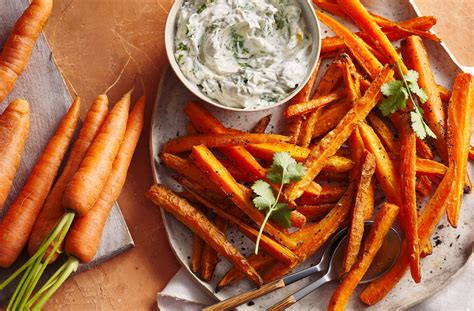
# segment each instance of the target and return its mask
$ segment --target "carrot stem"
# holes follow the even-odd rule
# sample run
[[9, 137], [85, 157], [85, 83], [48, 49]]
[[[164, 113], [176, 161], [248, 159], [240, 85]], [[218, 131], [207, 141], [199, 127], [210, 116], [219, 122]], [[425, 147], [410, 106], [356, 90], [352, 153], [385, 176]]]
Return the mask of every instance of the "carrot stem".
[[[58, 278], [53, 282], [51, 277], [46, 284], [49, 285], [49, 288], [44, 294], [38, 302], [30, 309], [33, 311], [37, 311], [41, 310], [46, 303], [57, 290], [67, 279], [72, 273], [76, 271], [79, 265], [79, 259], [73, 257], [69, 257], [67, 261], [63, 265], [60, 269], [62, 269], [62, 272]], [[38, 291], [44, 292], [43, 287]]]

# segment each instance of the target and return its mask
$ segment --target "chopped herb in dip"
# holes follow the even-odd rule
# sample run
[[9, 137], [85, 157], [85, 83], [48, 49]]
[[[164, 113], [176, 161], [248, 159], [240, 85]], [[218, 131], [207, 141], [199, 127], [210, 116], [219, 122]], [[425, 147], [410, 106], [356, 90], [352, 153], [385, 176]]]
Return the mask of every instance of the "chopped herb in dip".
[[175, 44], [175, 57], [184, 75], [206, 95], [226, 106], [241, 108], [256, 108], [273, 104], [290, 94], [304, 79], [309, 69], [312, 38], [306, 30], [306, 24], [301, 12], [301, 8], [297, 0], [186, 0], [183, 5], [178, 16]]

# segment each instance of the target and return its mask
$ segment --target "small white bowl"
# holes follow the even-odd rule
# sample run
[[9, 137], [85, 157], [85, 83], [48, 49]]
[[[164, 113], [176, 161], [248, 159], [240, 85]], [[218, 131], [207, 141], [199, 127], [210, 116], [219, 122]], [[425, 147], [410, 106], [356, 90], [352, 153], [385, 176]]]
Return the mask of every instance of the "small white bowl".
[[177, 16], [185, 0], [175, 0], [168, 15], [165, 27], [165, 46], [168, 59], [174, 71], [183, 84], [194, 94], [200, 99], [217, 107], [228, 110], [235, 111], [258, 111], [270, 109], [283, 104], [287, 102], [299, 92], [307, 82], [315, 68], [319, 57], [321, 45], [321, 40], [320, 25], [313, 8], [311, 0], [298, 0], [302, 8], [302, 13], [307, 25], [308, 30], [311, 34], [313, 39], [311, 56], [309, 61], [310, 69], [305, 78], [294, 91], [281, 100], [271, 105], [255, 108], [241, 108], [229, 107], [224, 105], [202, 93], [197, 86], [187, 79], [182, 72], [175, 58], [175, 37]]

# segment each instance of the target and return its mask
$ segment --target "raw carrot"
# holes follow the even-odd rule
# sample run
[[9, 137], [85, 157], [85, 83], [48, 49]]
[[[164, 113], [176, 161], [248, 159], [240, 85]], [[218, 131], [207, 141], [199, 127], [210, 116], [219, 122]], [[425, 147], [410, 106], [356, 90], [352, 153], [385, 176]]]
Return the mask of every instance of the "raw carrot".
[[348, 301], [354, 290], [369, 268], [372, 262], [383, 243], [385, 238], [396, 218], [399, 210], [398, 206], [392, 204], [386, 203], [382, 207], [375, 218], [374, 222], [370, 231], [364, 244], [363, 250], [351, 270], [344, 279], [333, 294], [328, 305], [328, 310], [338, 310], [343, 311]]
[[116, 157], [126, 129], [130, 100], [131, 91], [126, 94], [121, 99], [110, 112], [96, 137], [90, 146], [78, 170], [74, 175], [65, 189], [62, 202], [64, 207], [73, 211], [80, 215], [85, 214], [95, 203], [98, 199], [112, 169], [113, 162]]
[[118, 198], [125, 182], [128, 170], [143, 127], [143, 122], [145, 102], [145, 97], [141, 97], [135, 105], [131, 112], [127, 122], [125, 134], [121, 143], [110, 173], [99, 197], [92, 208], [84, 215], [77, 216], [67, 235], [64, 248], [66, 253], [77, 258], [83, 262], [90, 262], [96, 254], [102, 234], [103, 229], [108, 216], [113, 204]]
[[21, 157], [27, 140], [29, 129], [29, 105], [27, 101], [18, 99], [11, 102], [0, 116], [0, 201], [0, 214], [1, 214], [4, 204], [8, 196], [15, 176], [20, 163]]
[[340, 121], [336, 128], [324, 137], [318, 145], [314, 147], [305, 162], [305, 166], [307, 169], [307, 173], [300, 181], [290, 184], [283, 193], [287, 201], [292, 202], [301, 196], [304, 190], [321, 171], [327, 158], [335, 153], [349, 137], [354, 129], [369, 113], [377, 103], [381, 96], [380, 86], [393, 76], [393, 70], [386, 65], [379, 75], [374, 81], [364, 95], [356, 102], [354, 106]]
[[454, 195], [452, 200], [448, 203], [447, 210], [448, 220], [452, 227], [456, 227], [458, 220], [464, 191], [465, 179], [467, 175], [467, 166], [470, 138], [472, 130], [472, 121], [474, 113], [474, 80], [471, 74], [461, 73], [456, 78], [453, 87], [453, 93], [450, 101], [448, 105], [448, 137], [447, 135], [449, 161], [455, 163], [457, 168], [454, 179], [453, 188]]
[[52, 12], [53, 0], [33, 0], [30, 5], [16, 22], [3, 47], [0, 57], [0, 103], [3, 101], [13, 88], [19, 76], [25, 68], [32, 53], [35, 43]]
[[100, 95], [95, 100], [88, 112], [77, 138], [69, 155], [65, 166], [61, 175], [54, 185], [46, 200], [44, 205], [35, 223], [29, 240], [28, 251], [30, 256], [34, 254], [55, 225], [64, 214], [65, 210], [62, 204], [62, 197], [66, 187], [79, 167], [82, 160], [92, 142], [101, 126], [108, 112], [108, 100], [106, 95]]
[[42, 154], [36, 163], [27, 181], [22, 190], [3, 218], [0, 222], [0, 267], [9, 267], [17, 258], [26, 244], [38, 215], [49, 192], [58, 171], [75, 129], [79, 118], [80, 106], [80, 100], [76, 98], [71, 107], [59, 125], [55, 133], [46, 146]]

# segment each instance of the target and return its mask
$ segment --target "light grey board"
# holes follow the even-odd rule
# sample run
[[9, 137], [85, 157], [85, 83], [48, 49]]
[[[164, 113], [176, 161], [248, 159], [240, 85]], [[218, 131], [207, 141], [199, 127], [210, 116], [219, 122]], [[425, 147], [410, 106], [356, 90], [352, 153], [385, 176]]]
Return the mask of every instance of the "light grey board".
[[[16, 98], [25, 98], [30, 104], [30, 132], [17, 175], [8, 200], [6, 204], [7, 208], [12, 202], [24, 184], [36, 160], [39, 156], [62, 118], [71, 104], [72, 99], [53, 59], [51, 51], [46, 42], [45, 38], [41, 35], [34, 49], [31, 59], [26, 69], [19, 79], [13, 91], [0, 105], [0, 113], [4, 110], [9, 102]], [[107, 221], [98, 254], [92, 263], [81, 266], [79, 270], [85, 270], [118, 254], [132, 247], [133, 241], [118, 205], [116, 203]], [[15, 22], [29, 4], [28, 0], [0, 0], [0, 47], [2, 46]], [[14, 267], [7, 269], [0, 269], [0, 282], [7, 278], [9, 274], [25, 260], [27, 256], [23, 256]], [[4, 304], [14, 289], [14, 286], [10, 286], [0, 293], [0, 306]]]

